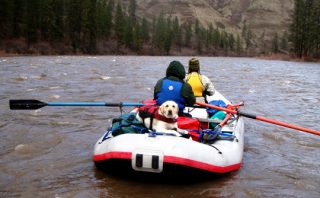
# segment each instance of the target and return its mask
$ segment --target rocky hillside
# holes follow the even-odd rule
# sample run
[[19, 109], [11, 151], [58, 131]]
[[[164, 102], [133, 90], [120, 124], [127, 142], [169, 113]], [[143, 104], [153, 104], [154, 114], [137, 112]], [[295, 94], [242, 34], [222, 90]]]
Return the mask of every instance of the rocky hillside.
[[[294, 6], [294, 0], [212, 0], [137, 0], [137, 16], [145, 16], [151, 20], [154, 15], [158, 16], [162, 12], [167, 16], [178, 16], [181, 23], [192, 21], [198, 19], [202, 25], [206, 27], [211, 23], [212, 23], [214, 27], [218, 27], [223, 30], [230, 33], [238, 34], [243, 37], [242, 32], [244, 28], [250, 29], [252, 32], [252, 41], [253, 47], [257, 47], [259, 48], [266, 45], [270, 45], [272, 39], [275, 32], [280, 36], [286, 31], [288, 30], [290, 19]], [[123, 1], [129, 4], [129, 0]]]

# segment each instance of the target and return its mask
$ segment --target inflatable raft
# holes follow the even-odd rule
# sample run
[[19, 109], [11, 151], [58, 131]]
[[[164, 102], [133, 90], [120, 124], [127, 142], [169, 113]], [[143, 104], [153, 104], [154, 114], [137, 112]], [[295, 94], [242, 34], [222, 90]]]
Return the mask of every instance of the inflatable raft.
[[[160, 173], [165, 172], [167, 167], [176, 167], [195, 169], [201, 171], [222, 174], [238, 170], [241, 166], [243, 154], [244, 142], [244, 123], [241, 116], [233, 115], [221, 129], [221, 133], [234, 138], [218, 138], [211, 142], [205, 142], [193, 137], [188, 138], [169, 135], [152, 131], [141, 134], [130, 133], [113, 136], [110, 129], [95, 143], [94, 149], [93, 160], [98, 168], [108, 169], [108, 162], [119, 161], [129, 164], [128, 168], [134, 171]], [[201, 123], [202, 129], [208, 127], [211, 121], [205, 108], [189, 107], [184, 110], [191, 114], [193, 118], [197, 118]], [[230, 105], [230, 102], [218, 92], [208, 100], [221, 100]], [[198, 132], [193, 131], [193, 133], [202, 133]]]

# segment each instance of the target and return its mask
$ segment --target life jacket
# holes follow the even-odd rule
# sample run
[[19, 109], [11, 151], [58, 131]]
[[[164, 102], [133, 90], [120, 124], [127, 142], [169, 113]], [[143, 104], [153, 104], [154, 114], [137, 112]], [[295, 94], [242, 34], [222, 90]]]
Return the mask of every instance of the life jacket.
[[201, 75], [196, 72], [191, 72], [193, 73], [188, 74], [186, 82], [190, 84], [194, 93], [194, 94], [196, 97], [200, 97], [203, 96], [204, 86], [202, 83], [201, 79]]
[[183, 84], [183, 82], [176, 81], [167, 79], [164, 79], [162, 85], [161, 89], [157, 94], [156, 101], [158, 106], [160, 106], [165, 102], [169, 100], [171, 100], [177, 103], [179, 108], [179, 112], [183, 112], [183, 110], [185, 106], [186, 101], [185, 100], [182, 96], [181, 91]]
[[159, 113], [159, 106], [155, 105], [151, 105], [153, 106], [145, 106], [139, 107], [138, 112], [139, 116], [142, 118], [143, 124], [145, 124], [145, 120], [146, 118], [150, 118], [150, 124], [149, 129], [152, 130], [153, 119], [156, 118], [158, 120], [165, 121], [163, 122], [169, 123], [173, 123], [177, 122], [177, 119], [173, 118], [168, 118], [160, 114]]

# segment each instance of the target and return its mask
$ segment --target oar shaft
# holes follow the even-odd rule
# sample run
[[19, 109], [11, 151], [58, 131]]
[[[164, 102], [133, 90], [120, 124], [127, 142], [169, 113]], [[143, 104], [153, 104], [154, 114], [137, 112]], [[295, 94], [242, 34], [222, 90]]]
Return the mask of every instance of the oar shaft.
[[222, 111], [224, 111], [228, 113], [234, 114], [238, 114], [238, 113], [237, 111], [225, 108], [213, 105], [201, 102], [196, 102], [197, 105], [198, 103], [198, 105], [207, 107]]
[[281, 126], [298, 130], [310, 133], [317, 135], [320, 135], [320, 132], [315, 130], [310, 129], [298, 126], [290, 124], [284, 122], [271, 119], [260, 116], [254, 115], [247, 113], [243, 112], [239, 110], [238, 113], [238, 114], [248, 118], [250, 118], [258, 120], [269, 123]]
[[9, 105], [11, 110], [33, 110], [41, 108], [47, 106], [99, 106], [118, 107], [129, 106], [133, 107], [144, 106], [144, 104], [140, 103], [134, 103], [124, 102], [116, 103], [96, 102], [50, 102], [46, 103], [38, 100], [30, 99], [24, 99], [20, 100], [9, 100]]
[[258, 116], [240, 111], [232, 110], [225, 108], [201, 102], [196, 102], [196, 104], [207, 107], [223, 111], [228, 112], [226, 113], [236, 114], [249, 118], [259, 120], [265, 122], [274, 124], [297, 130], [302, 131], [320, 136], [320, 132], [315, 130], [302, 127], [290, 124], [283, 122], [262, 117], [263, 116]]
[[231, 113], [227, 113], [226, 117], [218, 124], [222, 127], [223, 127], [231, 117], [233, 115]]
[[104, 102], [49, 102], [48, 101], [47, 106], [106, 106]]
[[318, 135], [320, 136], [320, 132], [318, 131], [306, 128], [294, 125], [279, 121], [259, 116], [255, 116], [257, 117], [255, 119], [266, 122], [289, 128], [290, 128], [302, 131], [313, 134]]
[[49, 102], [48, 101], [47, 106], [106, 106], [111, 107], [128, 106], [143, 106], [143, 104], [141, 103], [130, 103], [126, 102], [120, 103], [114, 103], [96, 102]]

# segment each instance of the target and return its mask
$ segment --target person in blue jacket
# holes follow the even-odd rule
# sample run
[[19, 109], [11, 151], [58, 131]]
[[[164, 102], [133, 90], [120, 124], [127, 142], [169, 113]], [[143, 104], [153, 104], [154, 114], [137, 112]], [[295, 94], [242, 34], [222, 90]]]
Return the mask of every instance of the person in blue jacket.
[[172, 61], [169, 65], [166, 71], [166, 77], [163, 78], [159, 80], [156, 84], [154, 88], [154, 99], [156, 100], [156, 104], [160, 106], [160, 105], [166, 101], [171, 100], [175, 101], [178, 105], [180, 114], [182, 113], [185, 106], [192, 106], [195, 102], [196, 100], [191, 86], [187, 83], [184, 80], [186, 74], [184, 66], [178, 61]]

